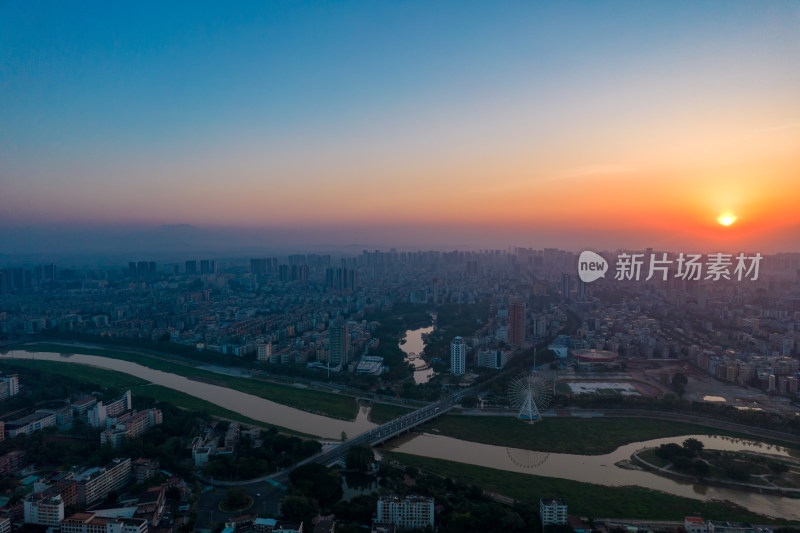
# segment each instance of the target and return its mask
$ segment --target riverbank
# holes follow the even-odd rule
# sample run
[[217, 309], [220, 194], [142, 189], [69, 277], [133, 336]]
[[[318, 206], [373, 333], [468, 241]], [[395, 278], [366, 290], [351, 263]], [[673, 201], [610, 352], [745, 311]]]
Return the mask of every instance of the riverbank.
[[686, 516], [702, 516], [706, 519], [717, 520], [744, 521], [752, 523], [775, 524], [789, 524], [793, 522], [763, 516], [749, 511], [742, 507], [726, 502], [704, 501], [670, 495], [658, 491], [637, 487], [611, 487], [560, 479], [505, 471], [439, 459], [434, 459], [390, 451], [381, 451], [389, 458], [398, 462], [461, 482], [480, 486], [483, 490], [500, 494], [518, 501], [536, 505], [541, 497], [550, 496], [564, 498], [568, 504], [570, 514], [585, 516], [633, 516], [647, 520], [682, 520]]
[[90, 355], [74, 354], [66, 356], [53, 353], [14, 351], [0, 356], [0, 360], [8, 361], [31, 360], [64, 363], [78, 367], [85, 366], [120, 372], [211, 402], [221, 407], [267, 424], [321, 437], [338, 439], [343, 431], [351, 435], [357, 435], [375, 426], [367, 420], [367, 408], [360, 408], [355, 420], [347, 421], [282, 405], [261, 397], [234, 389], [223, 385], [205, 383], [182, 376], [153, 369], [130, 362]]
[[[680, 481], [734, 489], [761, 494], [772, 494], [794, 498], [800, 498], [800, 487], [794, 486], [779, 486], [774, 484], [768, 485], [756, 483], [748, 483], [727, 479], [722, 479], [711, 475], [697, 476], [674, 470], [671, 462], [660, 458], [653, 453], [655, 449], [650, 448], [636, 451], [631, 457], [632, 462], [656, 474]], [[736, 456], [748, 457], [750, 454], [736, 454], [729, 452], [709, 452], [712, 454], [716, 453]], [[712, 460], [707, 463], [711, 470], [721, 470]]]
[[0, 363], [0, 367], [4, 366], [26, 368], [63, 376], [87, 384], [105, 388], [111, 388], [126, 389], [148, 384], [146, 380], [120, 372], [89, 366], [76, 366], [66, 362], [61, 363], [50, 361], [13, 359], [2, 359]]
[[13, 350], [69, 354], [74, 353], [104, 357], [131, 362], [149, 368], [196, 380], [214, 384], [263, 398], [280, 404], [333, 418], [350, 421], [354, 420], [358, 413], [358, 405], [353, 397], [275, 383], [256, 377], [245, 378], [203, 369], [183, 361], [115, 349], [95, 348], [65, 344], [49, 343], [34, 343], [6, 347], [4, 351]]
[[77, 366], [71, 363], [39, 360], [4, 359], [0, 361], [0, 369], [25, 368], [62, 376], [89, 385], [106, 388], [130, 389], [135, 396], [142, 396], [172, 404], [179, 408], [207, 413], [211, 416], [219, 419], [239, 422], [251, 426], [267, 429], [274, 427], [281, 433], [308, 438], [318, 438], [312, 435], [287, 428], [253, 419], [205, 400], [169, 388], [154, 384], [140, 378], [116, 371], [82, 365]]
[[620, 446], [634, 442], [692, 434], [701, 434], [753, 438], [746, 435], [688, 423], [632, 418], [548, 418], [533, 424], [528, 423], [511, 416], [480, 416], [473, 417], [447, 414], [422, 427], [422, 431], [435, 433], [466, 441], [538, 451], [584, 455], [602, 455], [612, 452]]
[[381, 403], [371, 402], [370, 407], [369, 420], [374, 423], [378, 424], [382, 424], [394, 419], [402, 416], [412, 411], [412, 409], [394, 405]]

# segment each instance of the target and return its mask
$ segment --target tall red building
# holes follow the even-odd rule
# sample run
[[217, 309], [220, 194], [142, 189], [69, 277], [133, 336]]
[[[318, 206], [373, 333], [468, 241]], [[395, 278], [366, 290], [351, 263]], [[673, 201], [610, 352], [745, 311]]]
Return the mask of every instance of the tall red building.
[[517, 346], [523, 346], [525, 339], [525, 305], [520, 302], [514, 302], [510, 304], [508, 313], [509, 319], [508, 338], [510, 344]]

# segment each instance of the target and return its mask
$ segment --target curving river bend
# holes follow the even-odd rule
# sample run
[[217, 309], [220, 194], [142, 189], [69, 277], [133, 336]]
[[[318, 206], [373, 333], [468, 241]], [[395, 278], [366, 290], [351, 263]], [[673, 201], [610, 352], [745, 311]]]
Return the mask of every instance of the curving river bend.
[[[679, 482], [647, 472], [618, 467], [615, 463], [628, 459], [635, 450], [670, 442], [682, 442], [687, 436], [633, 443], [621, 447], [610, 454], [596, 456], [544, 453], [463, 441], [444, 436], [428, 434], [410, 434], [394, 441], [392, 448], [399, 452], [466, 463], [498, 469], [612, 486], [635, 485], [650, 488], [672, 494], [702, 500], [728, 500], [760, 514], [800, 521], [800, 499], [763, 495], [741, 491]], [[330, 439], [338, 439], [343, 431], [352, 436], [376, 426], [367, 419], [368, 408], [362, 408], [355, 421], [344, 421], [310, 413], [227, 388], [148, 368], [131, 362], [91, 355], [74, 354], [67, 358], [55, 353], [28, 352], [16, 350], [0, 356], [4, 358], [33, 359], [83, 364], [121, 372], [209, 401], [253, 419]], [[726, 438], [695, 435], [707, 448], [729, 450], [749, 450], [781, 455], [787, 455], [786, 449]]]
[[208, 401], [253, 419], [329, 439], [340, 440], [342, 430], [351, 437], [376, 426], [368, 420], [368, 408], [362, 408], [354, 421], [345, 421], [311, 413], [267, 400], [263, 398], [220, 386], [193, 380], [174, 374], [153, 369], [128, 361], [83, 354], [73, 354], [68, 357], [53, 353], [12, 350], [0, 358], [32, 359], [82, 364], [125, 373]]

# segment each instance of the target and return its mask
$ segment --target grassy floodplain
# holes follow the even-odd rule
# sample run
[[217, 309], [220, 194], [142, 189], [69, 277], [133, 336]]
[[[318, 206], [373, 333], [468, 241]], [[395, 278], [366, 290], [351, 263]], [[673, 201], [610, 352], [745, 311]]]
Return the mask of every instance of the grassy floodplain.
[[75, 353], [105, 357], [132, 362], [153, 369], [193, 379], [197, 379], [263, 398], [281, 404], [330, 417], [345, 420], [354, 420], [359, 409], [354, 398], [321, 391], [274, 383], [258, 378], [244, 378], [212, 372], [182, 361], [111, 349], [97, 349], [61, 344], [38, 343], [8, 348], [32, 352]]
[[534, 424], [528, 424], [512, 416], [464, 416], [447, 414], [422, 427], [423, 430], [467, 441], [547, 452], [586, 455], [601, 455], [610, 453], [622, 445], [661, 438], [697, 434], [732, 436], [751, 440], [755, 437], [688, 423], [636, 418], [613, 418], [609, 417], [587, 418], [548, 418]]
[[219, 406], [213, 403], [170, 388], [152, 384], [140, 378], [119, 372], [110, 370], [72, 363], [52, 361], [14, 359], [0, 361], [0, 368], [28, 368], [52, 374], [60, 375], [88, 385], [125, 389], [131, 389], [135, 396], [142, 396], [169, 403], [181, 408], [203, 412], [215, 417], [225, 419], [237, 421], [250, 426], [268, 428], [273, 426], [283, 433], [316, 438], [307, 434], [253, 419]]
[[374, 423], [381, 424], [389, 421], [408, 413], [412, 411], [412, 409], [396, 405], [377, 403], [372, 402], [369, 416], [369, 420]]
[[131, 388], [147, 384], [146, 380], [123, 373], [85, 365], [77, 365], [72, 363], [51, 361], [19, 359], [5, 359], [0, 362], [1, 366], [17, 367], [26, 368], [63, 376], [84, 383], [97, 386], [122, 389]]
[[169, 403], [182, 408], [196, 411], [205, 412], [212, 416], [217, 418], [235, 421], [251, 426], [265, 428], [275, 427], [279, 432], [303, 437], [314, 438], [318, 437], [279, 426], [250, 418], [207, 401], [173, 389], [154, 384], [146, 384], [133, 389], [136, 395], [148, 397], [158, 401]]
[[569, 504], [569, 514], [599, 518], [631, 518], [655, 520], [683, 520], [685, 516], [701, 516], [706, 519], [740, 521], [762, 524], [774, 523], [785, 524], [790, 522], [771, 519], [751, 512], [739, 506], [720, 502], [707, 502], [671, 495], [654, 490], [636, 487], [610, 487], [561, 479], [510, 472], [450, 461], [422, 457], [384, 450], [382, 453], [391, 459], [415, 468], [466, 483], [480, 486], [483, 490], [503, 495], [522, 502], [535, 503], [544, 495], [564, 498]]

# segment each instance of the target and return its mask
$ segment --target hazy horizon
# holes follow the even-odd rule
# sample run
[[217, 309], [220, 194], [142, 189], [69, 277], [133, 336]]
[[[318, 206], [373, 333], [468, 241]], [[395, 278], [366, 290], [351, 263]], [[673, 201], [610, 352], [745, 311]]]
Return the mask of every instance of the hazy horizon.
[[623, 229], [613, 233], [605, 229], [578, 235], [560, 232], [547, 234], [534, 231], [515, 233], [478, 226], [470, 232], [458, 227], [412, 228], [370, 228], [361, 226], [318, 228], [243, 228], [199, 227], [181, 224], [152, 227], [131, 226], [65, 227], [18, 227], [11, 231], [0, 232], [0, 264], [49, 261], [63, 261], [74, 264], [125, 264], [132, 260], [182, 261], [187, 258], [225, 258], [303, 253], [359, 254], [365, 249], [387, 251], [392, 248], [402, 251], [435, 250], [510, 250], [518, 247], [535, 249], [552, 248], [575, 252], [586, 250], [603, 251], [655, 249], [659, 251], [695, 253], [740, 252], [769, 254], [780, 253], [800, 253], [800, 248], [781, 248], [782, 242], [753, 242], [751, 246], [735, 244], [730, 246], [713, 245], [709, 247], [691, 246], [646, 234], [636, 241]]

